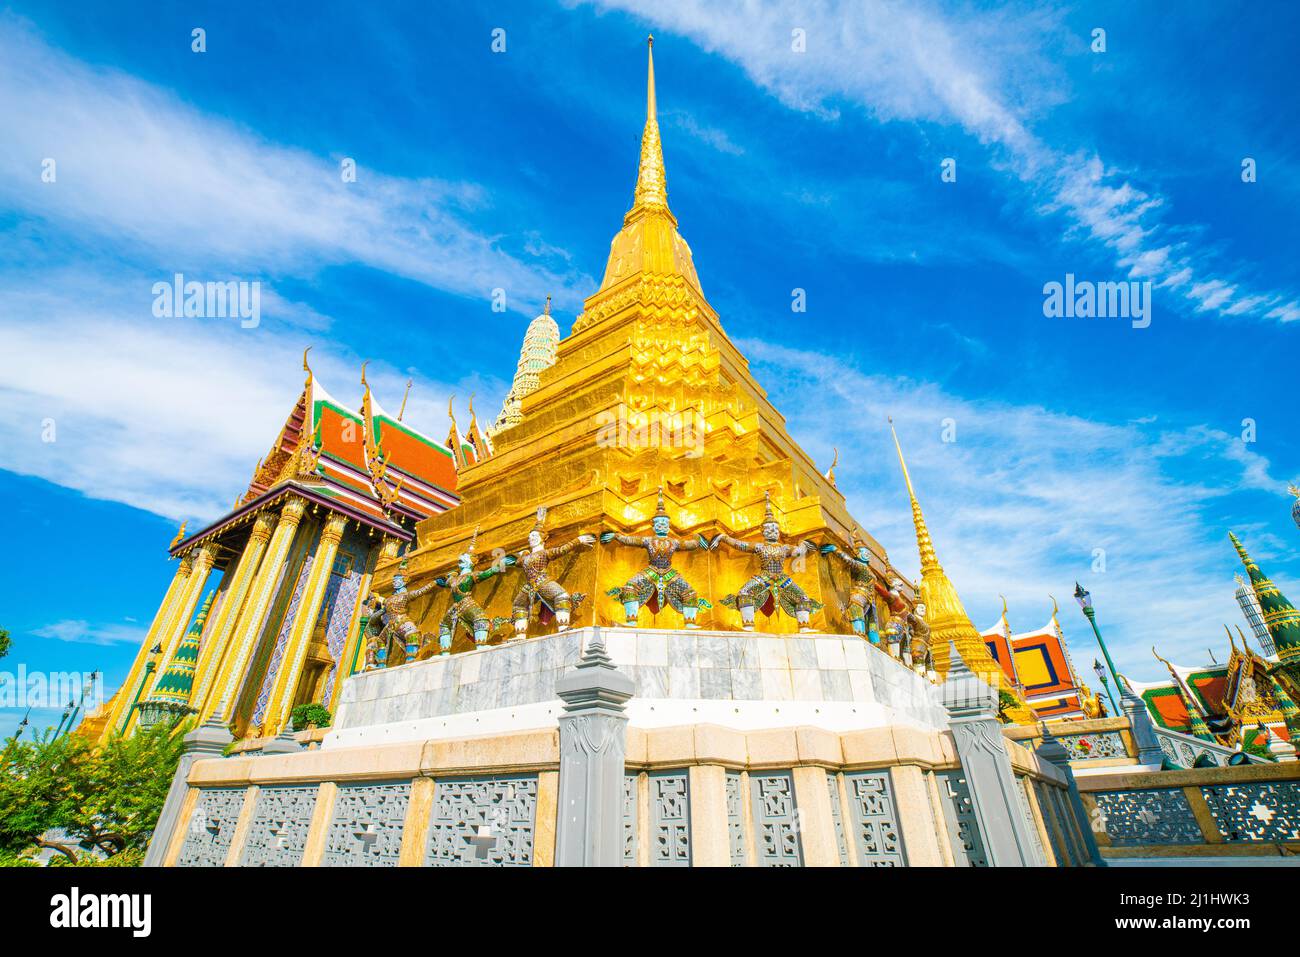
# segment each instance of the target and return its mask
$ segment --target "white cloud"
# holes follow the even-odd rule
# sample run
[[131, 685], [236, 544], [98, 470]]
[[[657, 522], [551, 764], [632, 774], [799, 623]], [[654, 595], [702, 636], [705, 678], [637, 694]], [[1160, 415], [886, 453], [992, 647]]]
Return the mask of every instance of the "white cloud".
[[[656, 26], [679, 34], [739, 65], [754, 82], [791, 108], [833, 119], [846, 104], [881, 120], [955, 125], [994, 150], [993, 163], [1017, 177], [1041, 214], [1064, 213], [1074, 234], [1105, 246], [1121, 269], [1188, 297], [1196, 311], [1288, 321], [1300, 318], [1300, 306], [1283, 294], [1254, 291], [1219, 275], [1225, 268], [1211, 252], [1165, 239], [1166, 199], [1137, 186], [1091, 151], [1080, 152], [1075, 144], [1047, 142], [1034, 131], [1034, 119], [1069, 96], [1056, 60], [1066, 52], [1053, 49], [1068, 40], [1062, 8], [992, 11], [868, 0], [790, 4], [756, 0], [704, 4], [691, 0], [590, 0], [595, 7], [627, 11]], [[806, 31], [806, 52], [792, 52], [791, 33], [795, 28]]]
[[[0, 101], [5, 103], [5, 135], [0, 140], [0, 204], [36, 221], [43, 232], [54, 235], [72, 230], [80, 243], [98, 242], [118, 255], [144, 257], [167, 273], [208, 267], [216, 273], [203, 279], [263, 279], [285, 272], [312, 271], [327, 265], [359, 263], [463, 296], [488, 298], [494, 288], [505, 288], [514, 303], [535, 303], [552, 291], [560, 302], [575, 305], [592, 280], [570, 268], [563, 256], [530, 253], [519, 236], [519, 253], [511, 253], [501, 238], [475, 230], [467, 214], [483, 202], [484, 191], [475, 184], [395, 177], [360, 162], [356, 183], [342, 182], [339, 156], [322, 156], [282, 146], [226, 120], [208, 116], [169, 93], [117, 71], [89, 66], [49, 47], [9, 18], [0, 17]], [[55, 160], [56, 182], [41, 181], [44, 159]]]
[[[1232, 573], [1241, 570], [1218, 517], [1222, 497], [1243, 488], [1277, 493], [1282, 484], [1269, 474], [1267, 461], [1232, 435], [1203, 425], [1154, 427], [1154, 423], [1108, 424], [1041, 408], [959, 398], [936, 386], [882, 375], [868, 375], [834, 357], [744, 339], [738, 343], [788, 420], [790, 431], [825, 468], [835, 445], [841, 453], [836, 478], [856, 518], [884, 545], [898, 568], [915, 573], [919, 561], [901, 474], [886, 420], [892, 414], [941, 560], [979, 627], [991, 626], [1000, 610], [999, 593], [1008, 596], [1013, 630], [1027, 631], [1048, 621], [1053, 594], [1062, 605], [1061, 621], [1073, 646], [1076, 667], [1085, 668], [1097, 651], [1089, 630], [1069, 596], [1077, 579], [1094, 593], [1100, 621], [1118, 664], [1136, 677], [1154, 676], [1151, 644], [1181, 664], [1205, 661], [1205, 647], [1222, 645], [1222, 623], [1242, 621], [1233, 597]], [[944, 419], [955, 421], [956, 442], [942, 442]], [[1093, 571], [1095, 549], [1105, 550], [1105, 572]], [[1267, 542], [1259, 539], [1260, 559], [1268, 556]]]
[[[148, 312], [148, 287], [142, 283], [135, 298], [104, 281], [67, 276], [52, 289], [0, 288], [0, 354], [21, 358], [7, 364], [0, 386], [0, 468], [42, 478], [97, 498], [121, 502], [174, 519], [204, 520], [220, 515], [247, 485], [257, 461], [267, 453], [302, 387], [301, 349], [308, 337], [272, 335], [265, 330], [242, 330], [235, 321], [153, 318]], [[380, 362], [371, 362], [366, 374], [380, 403], [396, 411], [408, 376], [415, 380], [405, 419], [438, 440], [445, 436], [447, 395], [458, 391], [463, 402], [471, 387], [480, 387], [478, 406], [486, 419], [502, 384], [449, 384]], [[318, 344], [311, 355], [317, 378], [340, 402], [360, 406], [359, 356]]]
[[143, 641], [146, 631], [138, 626], [119, 624], [92, 625], [84, 620], [61, 620], [33, 630], [32, 634], [37, 637], [79, 644], [106, 645], [121, 644], [138, 645]]

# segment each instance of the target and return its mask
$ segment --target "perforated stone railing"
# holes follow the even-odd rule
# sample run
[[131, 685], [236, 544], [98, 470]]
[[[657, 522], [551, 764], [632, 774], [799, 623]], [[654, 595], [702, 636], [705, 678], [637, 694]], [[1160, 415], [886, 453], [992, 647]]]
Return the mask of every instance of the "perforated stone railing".
[[[1051, 724], [1055, 737], [1066, 749], [1075, 767], [1093, 769], [1104, 765], [1138, 764], [1138, 752], [1129, 718], [1124, 716], [1080, 721], [1056, 722]], [[1150, 728], [1164, 756], [1177, 768], [1192, 768], [1199, 759], [1202, 765], [1209, 763], [1224, 767], [1236, 752], [1233, 748], [1182, 733], [1158, 727], [1152, 723]], [[1036, 747], [1041, 739], [1041, 731], [1035, 726], [1007, 729], [1008, 738], [1030, 747]], [[1246, 754], [1244, 760], [1251, 764], [1265, 764], [1267, 760]]]
[[1104, 857], [1177, 857], [1296, 856], [1300, 864], [1300, 762], [1196, 768], [1158, 773], [1131, 773], [1079, 778], [1080, 793]]
[[[1212, 761], [1215, 766], [1226, 766], [1230, 757], [1236, 752], [1231, 748], [1193, 736], [1157, 727], [1155, 733], [1162, 751], [1169, 761], [1181, 768], [1193, 768], [1197, 761]], [[1247, 755], [1247, 760], [1251, 763], [1267, 763], [1262, 759]]]

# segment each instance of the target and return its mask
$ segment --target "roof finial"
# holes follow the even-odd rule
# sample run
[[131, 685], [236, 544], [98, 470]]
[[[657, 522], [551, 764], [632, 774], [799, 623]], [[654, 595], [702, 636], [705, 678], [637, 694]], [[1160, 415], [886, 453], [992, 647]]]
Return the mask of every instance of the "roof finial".
[[397, 417], [398, 421], [402, 421], [405, 407], [414, 380], [408, 377], [408, 380], [400, 408]]
[[546, 300], [544, 308], [544, 315], [550, 316], [551, 310], [551, 306], [552, 298], [549, 294], [546, 296]]
[[[1224, 627], [1229, 639], [1231, 648], [1234, 653], [1237, 651], [1234, 638], [1228, 625], [1225, 622]], [[1243, 640], [1244, 642], [1244, 635]]]
[[308, 363], [307, 356], [312, 346], [309, 346], [304, 349], [302, 366], [307, 375], [305, 386], [310, 386], [313, 380], [313, 373]]

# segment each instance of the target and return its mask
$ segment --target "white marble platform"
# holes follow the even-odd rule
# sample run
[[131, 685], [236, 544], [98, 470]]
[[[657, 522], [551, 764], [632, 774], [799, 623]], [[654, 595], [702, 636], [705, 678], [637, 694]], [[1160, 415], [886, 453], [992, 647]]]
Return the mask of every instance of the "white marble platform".
[[[708, 723], [744, 730], [809, 725], [837, 732], [895, 724], [938, 730], [947, 726], [947, 716], [934, 685], [857, 636], [825, 635], [780, 636], [756, 633], [610, 628], [601, 628], [613, 664], [632, 678], [637, 689], [627, 708], [632, 725], [646, 728]], [[555, 694], [556, 681], [576, 663], [592, 628], [581, 629], [355, 675], [345, 682], [335, 723], [322, 746], [329, 748], [554, 727], [563, 707]]]

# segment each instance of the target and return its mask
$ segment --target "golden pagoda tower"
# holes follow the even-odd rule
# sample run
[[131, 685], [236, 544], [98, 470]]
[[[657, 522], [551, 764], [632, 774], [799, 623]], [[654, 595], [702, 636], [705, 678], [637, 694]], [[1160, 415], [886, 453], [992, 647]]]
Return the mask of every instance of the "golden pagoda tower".
[[[417, 584], [450, 568], [478, 528], [478, 555], [522, 549], [540, 507], [547, 507], [546, 532], [554, 545], [583, 532], [647, 533], [661, 485], [675, 533], [755, 537], [764, 516], [764, 492], [769, 492], [786, 541], [850, 542], [855, 523], [841, 494], [795, 441], [702, 293], [690, 250], [669, 207], [657, 115], [652, 40], [648, 56], [646, 113], [633, 200], [612, 243], [602, 282], [557, 348], [554, 364], [539, 372], [536, 389], [521, 397], [518, 423], [495, 433], [493, 457], [469, 463], [459, 474], [460, 507], [419, 523], [416, 547], [405, 556], [407, 582]], [[551, 566], [566, 590], [588, 596], [573, 616], [573, 625], [622, 623], [622, 608], [605, 594], [640, 569], [632, 549], [579, 548]], [[679, 553], [675, 560], [679, 572], [710, 597], [734, 592], [756, 571], [749, 556], [726, 550]], [[844, 570], [815, 555], [793, 571], [796, 583], [827, 607], [816, 627], [845, 634], [851, 630], [837, 596], [848, 593]], [[489, 616], [508, 616], [520, 574], [500, 575], [476, 594]], [[410, 614], [422, 631], [431, 633], [448, 599], [444, 589], [413, 603]], [[703, 628], [739, 630], [740, 614], [716, 604], [698, 619]], [[882, 582], [898, 576], [878, 542], [866, 536], [874, 568]], [[791, 633], [796, 622], [780, 614], [759, 621], [759, 630]], [[376, 589], [387, 594], [397, 562], [389, 562], [376, 572]], [[677, 628], [679, 621], [660, 615], [659, 626]], [[889, 612], [881, 590], [881, 621]]]
[[953, 644], [970, 671], [1015, 699], [1016, 704], [1003, 710], [1006, 716], [1017, 723], [1032, 724], [1035, 720], [1035, 714], [1025, 703], [1021, 694], [989, 652], [985, 639], [971, 621], [952, 583], [938, 560], [924, 516], [914, 491], [898, 438], [891, 419], [890, 426], [910, 501], [921, 564], [921, 582], [919, 588], [919, 601], [925, 605], [925, 619], [930, 627], [931, 648], [936, 672], [946, 676], [949, 668], [949, 646]]

